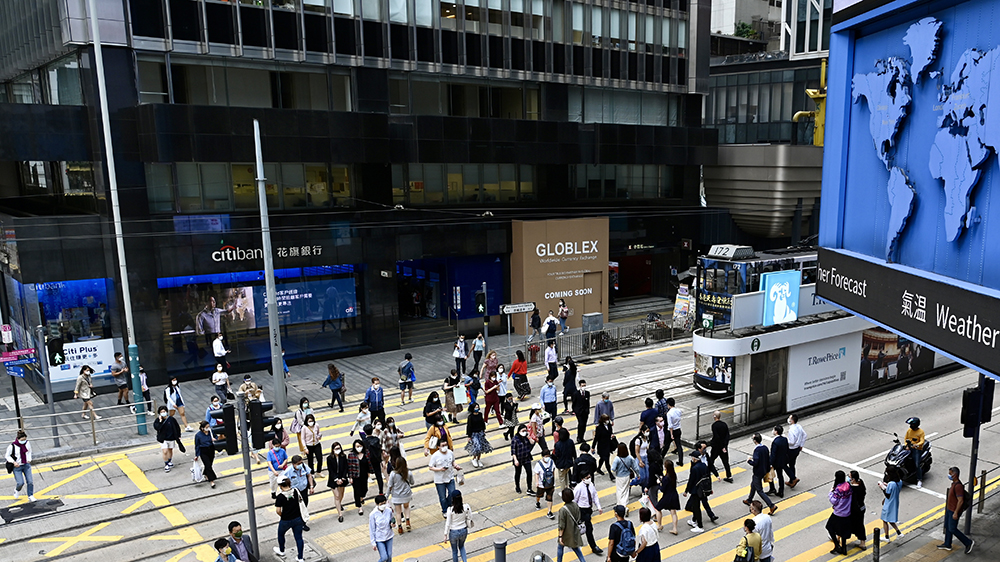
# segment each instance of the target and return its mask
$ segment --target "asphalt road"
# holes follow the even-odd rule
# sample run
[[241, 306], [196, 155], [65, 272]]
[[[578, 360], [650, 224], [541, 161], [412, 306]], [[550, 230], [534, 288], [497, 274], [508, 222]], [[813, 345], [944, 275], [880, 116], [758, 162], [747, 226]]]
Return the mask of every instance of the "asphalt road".
[[[37, 500], [59, 499], [64, 504], [51, 514], [18, 520], [0, 527], [0, 561], [58, 560], [103, 561], [115, 560], [214, 561], [216, 556], [209, 543], [224, 535], [229, 521], [247, 522], [241, 457], [217, 456], [216, 469], [221, 478], [216, 489], [190, 482], [191, 434], [185, 434], [188, 454], [175, 454], [175, 470], [165, 474], [156, 443], [127, 450], [34, 467]], [[868, 554], [855, 548], [847, 558], [832, 556], [824, 525], [830, 512], [827, 496], [835, 470], [859, 467], [868, 486], [869, 529], [877, 523], [881, 497], [875, 485], [894, 431], [902, 433], [908, 416], [919, 415], [934, 447], [934, 465], [921, 490], [907, 488], [902, 494], [899, 520], [904, 529], [941, 515], [948, 465], [967, 467], [970, 441], [962, 438], [958, 418], [962, 388], [975, 384], [976, 375], [966, 369], [801, 419], [810, 437], [799, 461], [800, 485], [786, 493], [774, 518], [776, 560], [800, 562], [855, 559]], [[555, 524], [534, 508], [534, 501], [514, 491], [508, 446], [494, 422], [487, 433], [495, 452], [483, 457], [484, 469], [473, 468], [465, 454], [464, 424], [454, 428], [458, 461], [466, 471], [466, 484], [460, 488], [475, 512], [475, 526], [467, 543], [470, 561], [493, 560], [493, 540], [507, 539], [508, 560], [525, 560], [536, 549], [556, 558]], [[697, 405], [707, 412], [722, 404], [692, 389], [690, 344], [661, 347], [580, 366], [580, 377], [586, 379], [596, 401], [603, 390], [609, 391], [617, 409], [616, 433], [628, 440], [634, 435], [642, 400], [660, 387], [676, 398], [684, 416], [685, 440], [693, 438]], [[401, 407], [390, 391], [387, 412], [407, 434], [406, 446], [416, 482], [411, 519], [413, 531], [394, 539], [395, 560], [450, 561], [437, 498], [421, 449], [425, 429], [421, 411], [428, 392], [439, 383], [419, 383], [414, 402]], [[731, 443], [735, 483], [717, 483], [711, 502], [720, 519], [702, 534], [690, 533], [682, 512], [678, 537], [663, 531], [660, 536], [661, 557], [714, 562], [729, 562], [741, 534], [749, 476], [746, 456], [752, 449], [748, 436]], [[340, 524], [323, 473], [312, 501], [309, 540], [335, 560], [378, 560], [368, 541], [367, 518], [348, 508]], [[253, 466], [259, 532], [267, 560], [271, 560], [277, 519], [271, 504], [264, 464]], [[334, 441], [349, 443], [356, 405], [341, 414], [315, 402], [326, 455]], [[595, 534], [603, 548], [613, 516], [614, 484], [606, 477], [596, 478], [604, 514], [595, 516]], [[1000, 453], [988, 445], [997, 438], [996, 423], [985, 426], [981, 467], [988, 469], [1000, 463]], [[22, 505], [25, 499], [13, 501], [11, 475], [1, 474], [2, 505]], [[541, 370], [530, 373], [535, 398], [543, 376]], [[638, 495], [632, 495], [632, 517], [637, 525]], [[683, 485], [687, 477], [687, 464], [678, 474]], [[604, 560], [585, 548], [588, 560]], [[567, 426], [575, 436], [575, 420], [567, 419]], [[293, 438], [289, 454], [298, 450]], [[374, 503], [366, 502], [366, 516]]]

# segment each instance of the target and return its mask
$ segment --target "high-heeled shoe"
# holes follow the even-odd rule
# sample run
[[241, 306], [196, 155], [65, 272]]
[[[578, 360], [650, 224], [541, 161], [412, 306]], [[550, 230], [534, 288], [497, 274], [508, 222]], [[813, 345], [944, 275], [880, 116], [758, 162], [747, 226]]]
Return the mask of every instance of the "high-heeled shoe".
[[412, 530], [411, 524], [409, 518], [406, 518], [405, 520], [406, 528], [407, 532], [413, 531]]

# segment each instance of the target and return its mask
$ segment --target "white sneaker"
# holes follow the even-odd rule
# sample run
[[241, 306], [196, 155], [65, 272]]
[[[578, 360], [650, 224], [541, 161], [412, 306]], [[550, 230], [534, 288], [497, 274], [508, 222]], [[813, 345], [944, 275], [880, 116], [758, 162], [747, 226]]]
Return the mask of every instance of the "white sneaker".
[[15, 489], [13, 497], [15, 500], [19, 499], [20, 495], [20, 491]]
[[30, 502], [35, 502], [37, 501], [33, 495], [29, 495], [28, 499], [29, 499]]
[[296, 562], [305, 562], [305, 560], [301, 558], [297, 558]]
[[694, 526], [696, 527], [692, 527], [691, 532], [696, 533], [700, 533], [704, 532], [704, 529], [700, 527]]
[[917, 481], [916, 487], [917, 489], [921, 489], [922, 487], [922, 481], [920, 480]]
[[880, 540], [885, 543], [889, 543], [890, 541], [890, 540], [886, 535], [885, 537], [884, 535], [880, 537]]
[[83, 414], [82, 417], [83, 420], [89, 420], [90, 418], [88, 414]]
[[902, 533], [898, 533], [897, 535], [897, 539], [901, 539], [904, 538], [905, 535]]
[[276, 555], [280, 557], [284, 557], [285, 556], [285, 552], [284, 551], [279, 549], [279, 547], [275, 546], [274, 548], [273, 546], [273, 551]]
[[687, 524], [692, 527], [697, 527], [696, 523], [692, 520], [694, 519], [689, 519], [688, 521], [687, 519]]
[[95, 413], [94, 416], [95, 420], [99, 420], [103, 417]]

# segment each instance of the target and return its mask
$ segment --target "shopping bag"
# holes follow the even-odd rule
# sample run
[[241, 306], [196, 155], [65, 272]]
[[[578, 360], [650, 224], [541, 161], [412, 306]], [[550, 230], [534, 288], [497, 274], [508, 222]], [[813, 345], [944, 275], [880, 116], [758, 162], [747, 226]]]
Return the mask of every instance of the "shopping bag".
[[457, 386], [453, 389], [452, 389], [456, 405], [462, 404], [466, 404], [470, 401], [465, 386]]
[[295, 493], [299, 504], [300, 512], [303, 523], [308, 524], [310, 517], [309, 511], [302, 498], [297, 489]]
[[193, 482], [197, 483], [202, 481], [204, 477], [203, 471], [203, 467], [199, 461], [194, 461], [191, 469]]
[[763, 480], [764, 483], [770, 483], [774, 481], [776, 476], [775, 469], [771, 468], [768, 473], [764, 475]]

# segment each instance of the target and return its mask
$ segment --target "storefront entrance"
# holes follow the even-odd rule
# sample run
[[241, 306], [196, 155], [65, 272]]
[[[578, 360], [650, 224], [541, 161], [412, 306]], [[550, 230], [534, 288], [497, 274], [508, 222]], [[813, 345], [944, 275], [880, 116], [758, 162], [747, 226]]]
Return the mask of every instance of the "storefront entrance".
[[781, 415], [785, 410], [785, 399], [788, 359], [788, 347], [755, 354], [750, 356], [749, 418], [749, 422]]

